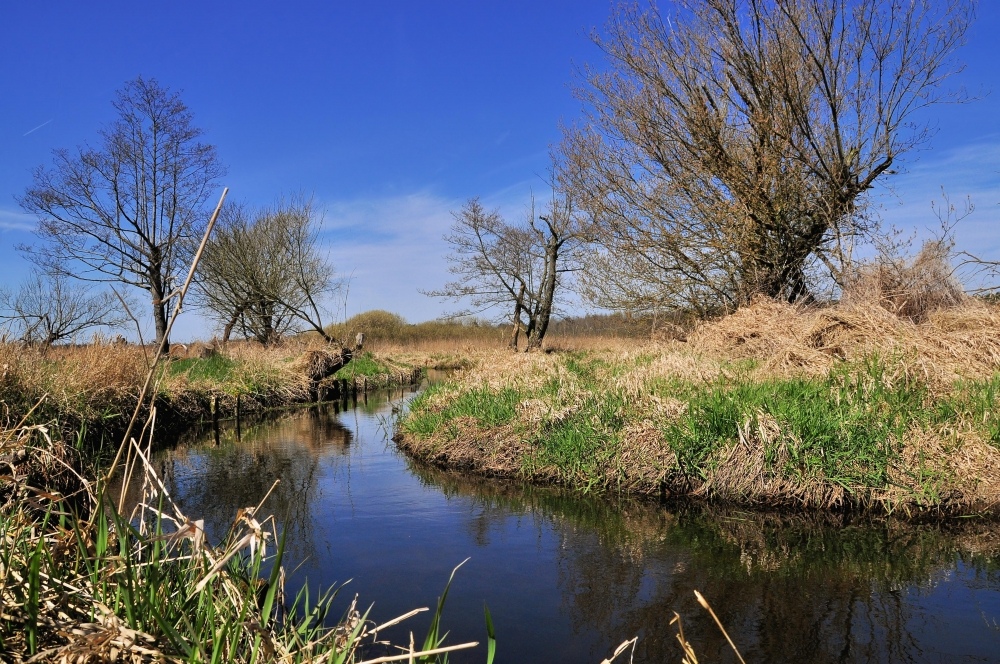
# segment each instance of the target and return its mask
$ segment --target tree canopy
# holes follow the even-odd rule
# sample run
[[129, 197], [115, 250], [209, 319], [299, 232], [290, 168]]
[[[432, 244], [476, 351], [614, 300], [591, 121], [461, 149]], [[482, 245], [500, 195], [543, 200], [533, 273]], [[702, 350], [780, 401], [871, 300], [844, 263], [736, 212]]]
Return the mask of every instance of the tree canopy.
[[917, 112], [929, 105], [962, 97], [941, 89], [941, 83], [961, 66], [953, 59], [972, 18], [975, 3], [969, 0], [677, 0], [669, 11], [629, 4], [618, 8], [604, 35], [595, 38], [609, 60], [606, 70], [589, 70], [578, 92], [586, 107], [586, 119], [565, 131], [561, 185], [591, 217], [603, 248], [592, 260], [583, 283], [592, 302], [605, 307], [641, 311], [681, 306], [700, 312], [730, 309], [758, 294], [794, 301], [811, 297], [809, 266], [820, 265], [837, 280], [854, 241], [872, 234], [876, 227], [867, 211], [867, 192], [897, 167], [900, 157], [926, 141], [932, 132]]
[[166, 335], [168, 316], [167, 300], [188, 257], [188, 250], [207, 222], [205, 204], [217, 179], [225, 172], [214, 147], [200, 141], [203, 132], [193, 124], [193, 116], [177, 94], [154, 80], [140, 77], [126, 83], [117, 93], [113, 103], [118, 118], [100, 131], [97, 145], [55, 150], [51, 167], [40, 166], [33, 172], [33, 183], [18, 201], [25, 210], [38, 216], [37, 234], [42, 244], [23, 247], [34, 261], [51, 271], [86, 280], [124, 283], [148, 291], [158, 342]]
[[333, 267], [318, 246], [319, 218], [310, 199], [297, 196], [256, 210], [236, 203], [225, 208], [213, 234], [206, 245], [197, 275], [197, 294], [202, 307], [223, 326], [223, 341], [228, 340], [232, 331], [265, 344], [275, 342], [288, 332], [311, 329], [331, 341], [325, 329], [323, 313], [328, 299], [339, 286]]

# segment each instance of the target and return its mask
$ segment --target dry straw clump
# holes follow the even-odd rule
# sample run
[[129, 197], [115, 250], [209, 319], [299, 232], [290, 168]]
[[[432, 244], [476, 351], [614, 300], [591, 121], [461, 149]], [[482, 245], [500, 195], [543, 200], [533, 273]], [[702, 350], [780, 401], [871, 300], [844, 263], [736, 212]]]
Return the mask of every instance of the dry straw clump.
[[946, 389], [957, 379], [985, 379], [1000, 366], [1000, 312], [996, 307], [965, 295], [948, 262], [950, 247], [944, 242], [929, 242], [914, 259], [884, 257], [869, 264], [860, 265], [849, 278], [840, 303], [833, 306], [799, 306], [762, 298], [722, 319], [701, 324], [687, 339], [695, 351], [726, 360], [756, 360], [765, 374], [781, 376], [823, 376], [841, 360], [855, 360], [874, 355], [893, 359], [909, 377], [919, 377], [934, 387]]
[[[762, 499], [773, 502], [811, 507], [837, 508], [843, 506], [847, 493], [842, 485], [830, 482], [820, 475], [806, 478], [792, 478], [777, 470], [786, 466], [798, 441], [786, 435], [781, 425], [773, 416], [759, 411], [755, 417], [738, 427], [738, 440], [715, 453], [709, 462], [706, 480], [693, 493], [738, 502], [758, 502]], [[767, 460], [768, 450], [772, 450], [773, 459]]]
[[642, 400], [648, 397], [652, 392], [650, 388], [655, 382], [667, 379], [702, 384], [711, 382], [722, 376], [724, 369], [722, 360], [697, 351], [700, 350], [677, 342], [663, 346], [653, 344], [633, 352], [617, 356], [613, 364], [629, 366], [628, 370], [619, 372], [611, 379], [616, 388], [621, 390], [632, 398]]
[[983, 440], [980, 434], [972, 429], [963, 427], [963, 431], [913, 429], [905, 438], [900, 457], [896, 463], [890, 466], [890, 488], [880, 497], [888, 504], [930, 506], [947, 509], [954, 506], [989, 511], [998, 508], [1000, 480], [1000, 449]]
[[899, 317], [918, 323], [923, 322], [931, 314], [939, 310], [957, 307], [968, 299], [950, 264], [951, 246], [947, 241], [938, 240], [925, 243], [919, 253], [911, 259], [904, 257], [882, 256], [874, 261], [858, 266], [848, 278], [843, 299], [845, 303], [866, 306], [876, 305]]
[[759, 300], [723, 319], [702, 325], [691, 334], [688, 342], [692, 349], [716, 358], [758, 361], [760, 373], [775, 376], [823, 376], [842, 360], [857, 360], [874, 355], [892, 359], [906, 374], [926, 381], [932, 388], [947, 389], [958, 379], [987, 379], [1000, 367], [1000, 314], [996, 307], [980, 301], [966, 300], [954, 307], [929, 312], [922, 322], [916, 323], [879, 306], [862, 306], [857, 302], [828, 307], [804, 307], [768, 300]]

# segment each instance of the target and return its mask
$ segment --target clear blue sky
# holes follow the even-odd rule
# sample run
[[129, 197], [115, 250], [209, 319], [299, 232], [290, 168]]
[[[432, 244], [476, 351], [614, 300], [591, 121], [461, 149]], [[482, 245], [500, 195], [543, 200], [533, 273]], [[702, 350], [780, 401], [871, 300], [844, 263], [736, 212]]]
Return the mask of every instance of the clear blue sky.
[[[0, 13], [0, 283], [18, 283], [28, 268], [12, 246], [32, 240], [33, 218], [23, 214], [14, 199], [30, 184], [30, 169], [49, 162], [52, 149], [95, 141], [98, 129], [114, 118], [110, 101], [123, 82], [141, 74], [179, 91], [230, 171], [224, 181], [234, 197], [259, 205], [296, 190], [312, 193], [324, 212], [332, 259], [340, 272], [352, 276], [347, 315], [374, 308], [394, 310], [413, 322], [435, 318], [450, 306], [417, 292], [438, 287], [447, 279], [442, 235], [451, 223], [450, 213], [475, 194], [511, 217], [523, 214], [530, 192], [543, 193], [549, 146], [559, 140], [559, 122], [572, 122], [580, 112], [570, 90], [575, 66], [602, 61], [588, 34], [605, 23], [611, 9], [609, 0], [309, 2], [208, 3], [179, 0], [170, 3], [118, 2], [9, 2]], [[970, 195], [978, 208], [958, 233], [961, 246], [1000, 260], [1000, 43], [1000, 3], [985, 0], [963, 55], [968, 69], [950, 82], [985, 97], [975, 103], [935, 107], [927, 117], [940, 129], [926, 149], [907, 157], [907, 172], [890, 180], [895, 192], [882, 196], [885, 219], [920, 232], [936, 223], [929, 207], [943, 185], [955, 201]], [[181, 326], [180, 338], [208, 336], [212, 331], [194, 315]]]

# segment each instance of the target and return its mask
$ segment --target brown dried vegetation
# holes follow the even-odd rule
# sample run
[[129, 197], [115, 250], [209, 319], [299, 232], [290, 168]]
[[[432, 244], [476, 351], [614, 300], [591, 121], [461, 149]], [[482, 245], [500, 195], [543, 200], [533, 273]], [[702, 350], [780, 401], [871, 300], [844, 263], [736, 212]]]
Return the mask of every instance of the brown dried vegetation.
[[[481, 352], [474, 365], [416, 407], [415, 417], [441, 417], [445, 422], [430, 432], [412, 417], [404, 421], [400, 441], [411, 453], [442, 465], [458, 465], [487, 473], [608, 490], [654, 494], [665, 491], [740, 502], [835, 508], [851, 505], [891, 510], [946, 511], [995, 510], [1000, 503], [1000, 450], [990, 432], [997, 427], [990, 404], [977, 411], [960, 396], [971, 385], [987, 385], [985, 399], [994, 399], [990, 386], [1000, 368], [1000, 309], [972, 298], [943, 298], [928, 291], [919, 307], [888, 295], [866, 303], [854, 296], [835, 306], [809, 307], [760, 298], [728, 317], [698, 325], [683, 341], [632, 343], [609, 350], [571, 351], [523, 356]], [[665, 433], [688, 413], [694, 397], [718, 386], [828, 380], [841, 374], [858, 384], [857, 399], [875, 399], [886, 390], [911, 389], [924, 396], [911, 424], [887, 438], [885, 481], [869, 484], [847, 484], [797, 460], [808, 442], [768, 407], [743, 413], [732, 438], [717, 443], [695, 470], [678, 461], [678, 446]], [[490, 426], [472, 416], [448, 420], [456, 404], [478, 393], [497, 395], [511, 391], [516, 405], [502, 425]], [[549, 449], [568, 427], [588, 441], [566, 458]], [[879, 367], [875, 376], [857, 374], [865, 362]], [[943, 403], [957, 404], [949, 415], [934, 415]], [[879, 403], [858, 406], [878, 411]]]

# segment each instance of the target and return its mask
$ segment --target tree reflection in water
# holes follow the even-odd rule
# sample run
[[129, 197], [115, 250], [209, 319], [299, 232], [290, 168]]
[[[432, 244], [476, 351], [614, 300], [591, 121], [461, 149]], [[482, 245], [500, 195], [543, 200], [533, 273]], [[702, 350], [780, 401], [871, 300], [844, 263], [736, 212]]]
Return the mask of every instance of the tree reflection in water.
[[231, 525], [239, 509], [258, 505], [276, 481], [280, 479], [262, 507], [262, 515], [274, 515], [287, 537], [286, 550], [292, 560], [303, 560], [316, 556], [312, 525], [318, 470], [321, 462], [337, 471], [348, 471], [346, 457], [353, 438], [352, 432], [341, 424], [335, 404], [325, 404], [298, 411], [276, 420], [262, 422], [241, 431], [239, 437], [233, 425], [221, 430], [217, 444], [206, 443], [205, 439], [179, 444], [156, 455], [156, 464], [165, 486], [182, 511], [191, 518], [203, 518], [208, 537], [218, 537]]
[[[1000, 650], [1000, 527], [975, 520], [958, 525], [908, 525], [892, 520], [862, 522], [837, 516], [762, 514], [684, 504], [666, 506], [568, 495], [563, 491], [467, 477], [411, 463], [382, 438], [381, 420], [395, 405], [373, 397], [366, 406], [339, 417], [332, 406], [300, 412], [244, 430], [240, 441], [232, 430], [166, 450], [155, 457], [169, 491], [191, 518], [204, 518], [210, 535], [227, 529], [238, 509], [258, 504], [276, 478], [282, 480], [264, 506], [288, 532], [288, 562], [309, 561], [295, 578], [323, 586], [353, 577], [351, 590], [383, 620], [434, 601], [452, 567], [469, 555], [474, 559], [456, 576], [444, 622], [456, 641], [483, 640], [482, 602], [488, 601], [500, 638], [498, 662], [599, 662], [627, 637], [640, 636], [634, 662], [681, 661], [671, 619], [677, 610], [701, 661], [734, 661], [729, 646], [692, 594], [704, 593], [748, 661], [992, 661]], [[452, 657], [452, 662], [483, 662], [481, 653]], [[404, 628], [422, 636], [420, 616]]]
[[637, 634], [636, 662], [679, 661], [681, 654], [670, 622], [675, 610], [682, 615], [685, 634], [703, 661], [735, 661], [729, 645], [692, 594], [697, 589], [707, 598], [748, 661], [856, 662], [861, 661], [922, 662], [942, 656], [950, 661], [990, 659], [1000, 652], [1000, 631], [981, 621], [970, 626], [979, 636], [967, 642], [957, 642], [947, 622], [955, 616], [935, 615], [921, 602], [941, 584], [963, 575], [969, 585], [989, 588], [995, 601], [1000, 590], [1000, 530], [988, 523], [912, 525], [893, 520], [852, 521], [840, 515], [790, 515], [754, 513], [687, 503], [664, 507], [641, 502], [594, 500], [571, 496], [559, 491], [473, 479], [411, 463], [411, 468], [425, 482], [470, 500], [468, 528], [473, 539], [488, 546], [491, 529], [499, 530], [512, 515], [545, 515], [535, 527], [552, 527], [559, 535], [559, 582], [564, 604], [578, 630], [599, 630], [608, 645]]

